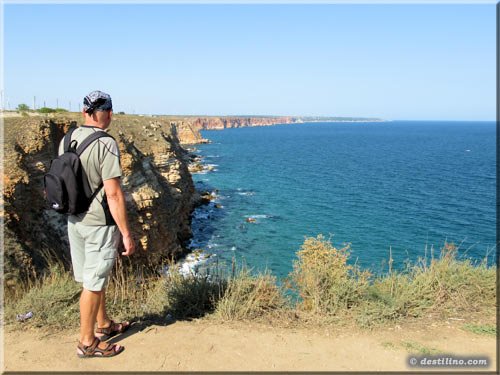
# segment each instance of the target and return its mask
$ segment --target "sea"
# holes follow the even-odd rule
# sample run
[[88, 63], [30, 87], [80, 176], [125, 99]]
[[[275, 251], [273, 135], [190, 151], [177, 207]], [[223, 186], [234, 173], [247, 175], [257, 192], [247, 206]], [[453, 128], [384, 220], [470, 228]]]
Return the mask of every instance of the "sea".
[[401, 269], [419, 260], [427, 261], [438, 256], [445, 243], [453, 243], [458, 247], [457, 257], [470, 259], [476, 263], [484, 261], [494, 265], [496, 257], [496, 122], [389, 121], [385, 122], [320, 122], [202, 131], [202, 136], [210, 140], [209, 144], [196, 145], [195, 154], [201, 156], [205, 170], [192, 176], [197, 190], [212, 192], [212, 203], [197, 208], [192, 215], [193, 238], [188, 246], [202, 251], [205, 265], [216, 263], [220, 267], [246, 266], [254, 272], [267, 271], [282, 279], [292, 271], [297, 252], [306, 238], [322, 235], [336, 247], [350, 246], [350, 262], [378, 274], [387, 272], [389, 256], [393, 259], [392, 269]]

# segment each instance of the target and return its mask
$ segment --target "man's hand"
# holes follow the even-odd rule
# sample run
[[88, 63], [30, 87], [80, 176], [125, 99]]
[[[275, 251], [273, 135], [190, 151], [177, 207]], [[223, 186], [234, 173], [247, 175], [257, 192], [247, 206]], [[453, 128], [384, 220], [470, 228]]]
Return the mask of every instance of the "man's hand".
[[120, 185], [120, 178], [112, 178], [110, 179], [104, 180], [104, 188], [108, 202], [109, 208], [119, 230], [123, 237], [123, 243], [125, 251], [120, 254], [125, 256], [129, 256], [133, 254], [135, 250], [135, 243], [131, 235], [131, 232], [129, 228], [126, 210], [125, 198]]
[[126, 236], [123, 236], [123, 243], [125, 250], [125, 251], [120, 254], [124, 256], [129, 256], [133, 254], [135, 251], [135, 243], [133, 239], [130, 235]]

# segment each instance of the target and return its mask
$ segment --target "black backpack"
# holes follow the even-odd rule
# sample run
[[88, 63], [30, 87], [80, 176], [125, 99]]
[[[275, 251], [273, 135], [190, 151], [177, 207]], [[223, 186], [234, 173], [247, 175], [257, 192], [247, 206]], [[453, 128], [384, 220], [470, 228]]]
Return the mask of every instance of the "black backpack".
[[64, 153], [52, 160], [49, 171], [44, 177], [44, 181], [46, 200], [49, 206], [58, 213], [76, 215], [87, 211], [92, 201], [104, 185], [101, 183], [94, 193], [92, 191], [88, 179], [81, 165], [80, 156], [89, 145], [101, 137], [112, 137], [102, 130], [88, 136], [79, 146], [76, 140], [71, 141], [71, 135], [76, 128], [71, 128], [64, 138]]

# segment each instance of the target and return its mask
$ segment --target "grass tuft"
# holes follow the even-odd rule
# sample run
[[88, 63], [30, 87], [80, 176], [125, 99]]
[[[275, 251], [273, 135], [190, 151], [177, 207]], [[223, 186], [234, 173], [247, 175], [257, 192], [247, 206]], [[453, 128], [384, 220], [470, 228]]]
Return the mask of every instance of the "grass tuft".
[[360, 270], [357, 266], [348, 264], [349, 252], [349, 246], [337, 250], [332, 244], [321, 235], [314, 238], [307, 238], [297, 253], [298, 260], [294, 262], [294, 268], [291, 274], [292, 287], [296, 288], [301, 300], [299, 308], [313, 313], [330, 315], [334, 315], [340, 311], [349, 309], [358, 304], [366, 292], [370, 272]]
[[235, 277], [229, 279], [226, 290], [223, 296], [217, 304], [214, 316], [222, 320], [244, 320], [261, 318], [269, 313], [285, 308], [287, 304], [283, 292], [277, 285], [276, 278], [267, 272], [253, 276], [248, 268], [244, 267], [237, 273]]
[[[285, 288], [268, 271], [254, 275], [246, 266], [226, 278], [217, 267], [206, 274], [185, 276], [174, 270], [165, 275], [161, 272], [163, 264], [155, 270], [131, 264], [129, 260], [120, 259], [114, 270], [107, 289], [107, 308], [109, 315], [116, 319], [148, 320], [158, 323], [167, 322], [169, 314], [178, 319], [199, 318], [208, 315], [217, 320], [256, 320], [264, 318], [268, 321], [287, 325], [354, 322], [361, 327], [371, 327], [405, 319], [425, 316], [431, 313], [435, 316], [468, 316], [472, 313], [483, 314], [487, 317], [495, 316], [496, 300], [496, 269], [483, 263], [475, 265], [469, 260], [456, 259], [456, 246], [446, 243], [439, 257], [428, 261], [423, 259], [401, 271], [390, 270], [387, 274], [375, 276], [349, 263], [349, 247], [336, 249], [330, 242], [320, 235], [314, 238], [306, 238], [299, 251]], [[73, 280], [73, 275], [52, 257], [47, 255], [48, 271], [37, 279], [19, 283], [18, 288], [5, 289], [5, 322], [14, 323], [17, 315], [32, 311], [33, 318], [19, 326], [47, 327], [53, 329], [77, 327], [79, 323], [79, 298], [81, 286]], [[475, 322], [463, 328], [476, 333], [496, 335], [496, 327]], [[170, 271], [177, 268], [170, 264]], [[288, 296], [295, 296], [293, 303]]]
[[463, 329], [471, 332], [474, 333], [482, 335], [487, 335], [496, 336], [497, 334], [497, 329], [495, 325], [491, 324], [476, 324], [466, 323], [468, 324], [464, 324]]
[[5, 322], [10, 323], [16, 322], [16, 314], [25, 314], [30, 311], [33, 313], [33, 317], [22, 324], [37, 327], [47, 327], [59, 329], [67, 327], [74, 327], [78, 326], [79, 320], [79, 298], [81, 290], [80, 286], [74, 281], [72, 275], [70, 274], [57, 264], [51, 266], [50, 271], [40, 279], [25, 286], [14, 293], [5, 297]]
[[495, 269], [482, 264], [475, 266], [471, 264], [470, 260], [456, 260], [456, 247], [452, 244], [445, 244], [439, 258], [432, 259], [429, 263], [422, 259], [416, 264], [409, 267], [407, 271], [399, 273], [395, 271], [372, 280], [356, 317], [361, 326], [368, 326], [399, 318], [418, 317], [429, 311], [438, 312], [448, 315], [482, 311], [486, 309], [494, 309], [496, 297], [495, 281], [496, 277]]
[[210, 275], [210, 273], [203, 275], [191, 275], [185, 276], [176, 271], [174, 267], [170, 267], [171, 271], [166, 277], [166, 303], [168, 311], [177, 319], [184, 319], [199, 318], [214, 311], [227, 286], [227, 281], [215, 275]]
[[436, 355], [443, 352], [441, 350], [434, 348], [427, 347], [419, 343], [411, 341], [405, 341], [401, 343], [401, 346], [407, 350], [410, 354], [427, 355]]

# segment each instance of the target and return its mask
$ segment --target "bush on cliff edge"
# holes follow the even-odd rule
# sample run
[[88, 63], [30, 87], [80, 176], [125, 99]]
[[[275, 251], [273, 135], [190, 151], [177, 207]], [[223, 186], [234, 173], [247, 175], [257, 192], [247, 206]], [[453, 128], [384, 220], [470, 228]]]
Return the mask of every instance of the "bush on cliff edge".
[[267, 272], [252, 275], [248, 268], [244, 267], [236, 273], [237, 274], [229, 279], [227, 288], [222, 298], [218, 301], [215, 312], [215, 317], [222, 320], [240, 320], [257, 319], [266, 316], [270, 313], [286, 308], [287, 304], [287, 300], [284, 295], [284, 291], [276, 284], [276, 278]]
[[294, 268], [291, 275], [292, 288], [296, 289], [301, 299], [298, 309], [318, 314], [333, 315], [342, 310], [350, 309], [361, 302], [366, 292], [370, 275], [369, 271], [362, 271], [355, 265], [349, 265], [347, 262], [349, 258], [349, 245], [341, 249], [337, 249], [321, 235], [315, 238], [307, 238], [297, 253], [298, 260], [294, 262]]
[[[199, 318], [207, 315], [220, 320], [243, 320], [269, 318], [287, 324], [284, 320], [297, 321], [297, 317], [315, 317], [314, 322], [330, 321], [356, 322], [362, 328], [406, 318], [420, 317], [427, 313], [444, 316], [455, 315], [466, 316], [470, 313], [479, 312], [487, 318], [495, 317], [496, 295], [496, 269], [484, 263], [475, 266], [470, 260], [459, 260], [456, 256], [456, 247], [450, 244], [445, 245], [439, 258], [420, 261], [403, 271], [391, 271], [387, 274], [375, 276], [348, 263], [349, 247], [337, 249], [321, 235], [315, 238], [307, 238], [297, 253], [297, 258], [289, 278], [289, 292], [277, 284], [275, 277], [267, 273], [254, 275], [245, 267], [227, 279], [217, 270], [206, 276], [195, 275], [185, 276], [173, 271], [167, 276], [121, 263], [116, 267], [107, 290], [109, 314], [118, 319], [148, 320], [160, 323], [166, 321], [168, 314], [179, 319]], [[72, 275], [55, 261], [43, 278], [18, 286], [16, 293], [6, 295], [5, 318], [7, 323], [15, 322], [16, 314], [33, 310], [34, 316], [26, 324], [30, 326], [57, 328], [78, 326], [78, 304], [80, 285], [74, 282]], [[288, 294], [296, 295], [298, 299], [295, 305], [289, 303]]]

